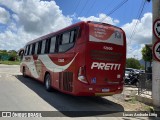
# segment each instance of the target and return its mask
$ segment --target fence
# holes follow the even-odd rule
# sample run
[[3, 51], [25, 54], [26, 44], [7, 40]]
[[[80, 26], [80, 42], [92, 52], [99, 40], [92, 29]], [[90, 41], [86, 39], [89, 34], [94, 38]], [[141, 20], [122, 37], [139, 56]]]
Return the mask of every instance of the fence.
[[152, 96], [152, 73], [142, 73], [141, 75], [140, 73], [139, 80], [138, 92], [139, 96], [141, 94], [149, 95]]

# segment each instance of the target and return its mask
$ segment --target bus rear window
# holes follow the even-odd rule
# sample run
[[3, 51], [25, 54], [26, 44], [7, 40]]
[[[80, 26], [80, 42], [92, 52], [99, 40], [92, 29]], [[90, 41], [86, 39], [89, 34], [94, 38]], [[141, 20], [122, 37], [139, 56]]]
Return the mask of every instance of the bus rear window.
[[123, 31], [121, 29], [114, 26], [113, 26], [106, 24], [97, 24], [89, 23], [89, 41], [96, 42], [110, 43], [118, 45], [124, 45], [124, 41], [123, 38], [124, 40]]

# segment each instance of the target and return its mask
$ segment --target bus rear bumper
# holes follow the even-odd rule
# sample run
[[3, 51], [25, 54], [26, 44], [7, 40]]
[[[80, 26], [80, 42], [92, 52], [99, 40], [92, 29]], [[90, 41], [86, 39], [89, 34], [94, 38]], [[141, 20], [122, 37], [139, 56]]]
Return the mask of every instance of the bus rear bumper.
[[118, 91], [105, 93], [95, 93], [95, 96], [110, 96], [115, 94], [119, 94], [122, 93], [122, 90], [119, 91], [118, 89]]
[[115, 94], [119, 94], [122, 93], [123, 89], [123, 85], [111, 86], [113, 85], [109, 86], [107, 86], [101, 85], [103, 86], [99, 85], [99, 86], [86, 85], [84, 86], [79, 87], [79, 89], [76, 89], [75, 94], [77, 96], [110, 96]]

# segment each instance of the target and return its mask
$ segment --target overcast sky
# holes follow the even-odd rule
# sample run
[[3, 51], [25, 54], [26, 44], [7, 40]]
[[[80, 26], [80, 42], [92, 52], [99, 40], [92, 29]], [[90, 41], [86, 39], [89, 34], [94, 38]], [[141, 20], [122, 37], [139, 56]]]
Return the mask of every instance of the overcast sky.
[[[142, 58], [141, 51], [142, 47], [147, 43], [151, 43], [152, 31], [152, 2], [144, 4], [144, 8], [139, 20], [137, 21], [139, 14], [145, 0], [0, 0], [0, 49], [14, 50], [18, 50], [21, 48], [29, 41], [46, 34], [60, 29], [80, 21], [92, 20], [95, 21], [102, 21], [120, 27], [125, 31], [127, 38], [127, 57], [134, 57], [140, 59]], [[137, 24], [134, 35], [131, 37], [134, 27]], [[115, 8], [119, 5], [124, 2], [124, 3], [121, 7]]]

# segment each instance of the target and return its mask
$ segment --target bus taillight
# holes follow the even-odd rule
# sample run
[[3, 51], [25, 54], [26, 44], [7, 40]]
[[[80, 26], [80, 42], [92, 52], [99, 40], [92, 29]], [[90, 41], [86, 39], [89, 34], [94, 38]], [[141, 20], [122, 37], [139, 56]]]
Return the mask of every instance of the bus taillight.
[[88, 83], [86, 77], [86, 75], [85, 66], [83, 66], [79, 68], [78, 76], [78, 80], [84, 83]]

